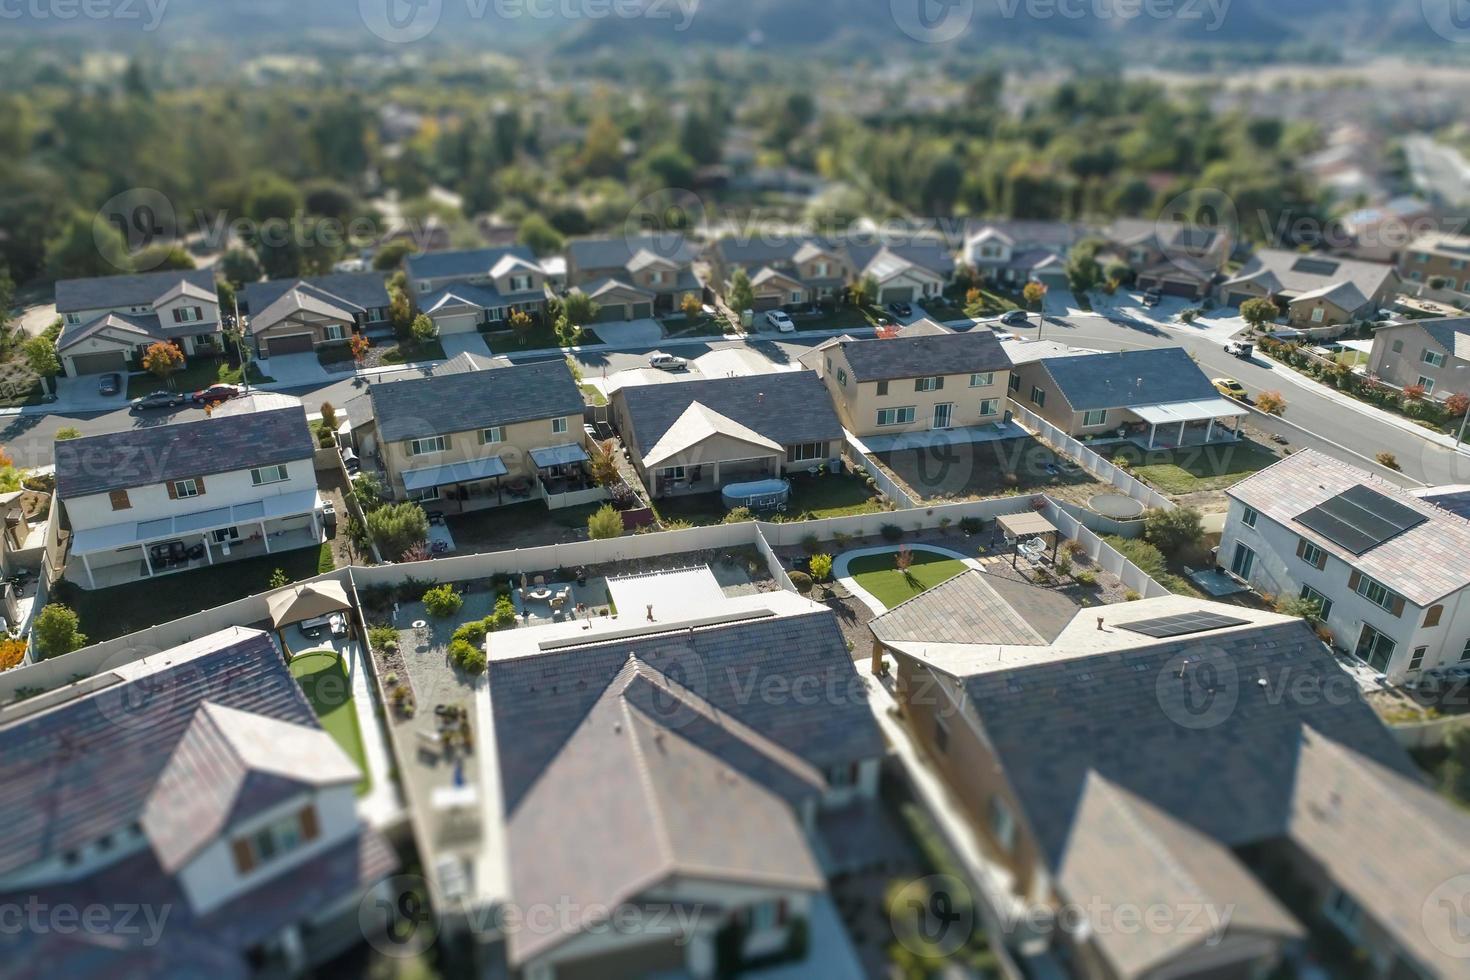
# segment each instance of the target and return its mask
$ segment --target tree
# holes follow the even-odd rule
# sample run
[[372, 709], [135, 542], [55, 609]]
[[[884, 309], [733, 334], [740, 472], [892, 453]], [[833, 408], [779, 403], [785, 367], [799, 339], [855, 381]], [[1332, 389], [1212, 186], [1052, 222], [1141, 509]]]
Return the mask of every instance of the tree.
[[373, 269], [379, 271], [390, 271], [399, 268], [405, 258], [415, 252], [414, 246], [411, 241], [403, 240], [389, 242], [382, 246], [373, 257]]
[[624, 530], [624, 526], [621, 514], [610, 504], [606, 504], [589, 517], [588, 524], [589, 537], [594, 540], [615, 538], [621, 536]]
[[87, 637], [78, 631], [79, 620], [76, 613], [67, 606], [52, 602], [44, 607], [34, 621], [32, 635], [37, 652], [45, 659], [68, 653], [87, 644]]
[[685, 294], [680, 304], [682, 312], [691, 320], [693, 320], [702, 314], [703, 304], [700, 297], [693, 292]]
[[571, 324], [580, 327], [594, 321], [601, 307], [585, 293], [580, 291], [573, 291], [567, 295], [563, 304], [564, 315]]
[[1256, 407], [1260, 410], [1274, 416], [1283, 416], [1288, 404], [1283, 395], [1276, 391], [1265, 391], [1256, 397]]
[[367, 531], [389, 561], [397, 561], [414, 546], [425, 541], [428, 535], [428, 519], [423, 509], [417, 503], [406, 502], [384, 505], [366, 513]]
[[245, 249], [235, 248], [227, 251], [219, 261], [219, 268], [225, 279], [237, 286], [255, 282], [261, 279], [263, 273], [259, 261], [254, 253]]
[[606, 487], [616, 485], [622, 479], [616, 460], [617, 449], [614, 440], [606, 440], [595, 447], [590, 463], [591, 475], [596, 485]]
[[1204, 532], [1201, 511], [1191, 507], [1179, 507], [1173, 510], [1157, 509], [1150, 510], [1145, 517], [1144, 538], [1167, 555], [1178, 555], [1197, 545], [1203, 540]]
[[196, 268], [196, 263], [185, 249], [176, 244], [166, 243], [159, 243], [143, 249], [132, 256], [132, 268], [138, 272], [177, 270], [191, 270]]
[[729, 304], [736, 314], [742, 314], [753, 307], [754, 299], [753, 289], [748, 275], [743, 268], [737, 268], [731, 278], [728, 297]]
[[538, 256], [553, 255], [564, 247], [564, 238], [542, 215], [534, 213], [526, 216], [521, 223], [517, 235], [517, 242], [531, 249]]
[[509, 325], [518, 342], [523, 345], [528, 342], [533, 323], [531, 316], [523, 310], [512, 310], [508, 319]]
[[385, 503], [386, 495], [383, 485], [374, 475], [367, 473], [361, 473], [353, 479], [351, 492], [360, 508], [366, 513], [377, 509]]
[[438, 328], [430, 317], [426, 314], [421, 313], [412, 321], [411, 334], [414, 342], [420, 345], [426, 344], [435, 339], [438, 333]]
[[226, 280], [219, 280], [216, 284], [216, 296], [222, 315], [232, 315], [235, 307], [236, 297], [236, 290], [234, 285]]
[[356, 364], [360, 366], [364, 363], [366, 355], [371, 346], [371, 341], [364, 335], [359, 333], [352, 335], [348, 342], [348, 348]]
[[879, 291], [879, 285], [875, 277], [870, 275], [864, 277], [848, 289], [851, 304], [860, 308], [872, 305], [877, 302]]
[[1102, 276], [1102, 270], [1094, 255], [1086, 251], [1078, 251], [1074, 250], [1067, 260], [1066, 273], [1069, 289], [1075, 294], [1080, 296], [1097, 286]]
[[1444, 409], [1450, 417], [1457, 418], [1465, 415], [1470, 408], [1470, 396], [1462, 393], [1455, 393], [1448, 396], [1444, 402]]
[[1022, 292], [1023, 298], [1029, 309], [1039, 310], [1048, 292], [1047, 287], [1039, 282], [1031, 281], [1026, 283]]
[[176, 346], [170, 342], [160, 341], [154, 343], [147, 348], [142, 359], [144, 369], [156, 376], [160, 381], [165, 381], [184, 364], [184, 353]]
[[338, 428], [338, 420], [335, 407], [329, 402], [323, 402], [320, 407], [322, 421], [334, 431]]
[[47, 391], [50, 392], [50, 381], [60, 373], [61, 366], [54, 341], [49, 337], [42, 335], [27, 340], [23, 346], [23, 354], [30, 369], [44, 380]]
[[408, 291], [406, 274], [400, 270], [390, 278], [388, 289], [390, 300], [390, 318], [396, 334], [401, 338], [409, 337], [414, 315], [414, 308]]
[[1240, 316], [1249, 324], [1252, 329], [1258, 331], [1264, 329], [1265, 325], [1275, 320], [1279, 314], [1278, 308], [1272, 300], [1265, 298], [1251, 298], [1241, 303], [1239, 307]]
[[73, 426], [65, 426], [57, 430], [54, 437], [56, 441], [67, 441], [81, 437], [82, 433], [79, 429]]

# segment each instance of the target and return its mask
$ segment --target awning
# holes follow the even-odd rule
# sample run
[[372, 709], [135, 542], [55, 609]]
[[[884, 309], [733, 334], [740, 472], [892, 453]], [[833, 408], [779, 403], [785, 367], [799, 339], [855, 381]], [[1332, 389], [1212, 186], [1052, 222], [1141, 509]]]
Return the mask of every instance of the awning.
[[1219, 398], [1139, 406], [1129, 406], [1128, 409], [1147, 423], [1160, 425], [1164, 424], [1199, 421], [1229, 417], [1239, 417], [1248, 415], [1249, 411], [1235, 401], [1221, 397]]
[[1033, 511], [1010, 515], [1003, 515], [997, 518], [999, 525], [1005, 534], [1013, 538], [1033, 537], [1056, 533], [1057, 529], [1043, 514]]
[[538, 468], [547, 468], [555, 466], [587, 461], [589, 457], [582, 446], [577, 444], [567, 444], [553, 447], [534, 449], [529, 452], [533, 461]]
[[318, 496], [314, 489], [269, 497], [256, 501], [137, 523], [131, 522], [78, 530], [72, 538], [70, 547], [73, 554], [93, 554], [164, 540], [277, 518], [306, 515], [317, 510]]
[[403, 480], [406, 489], [411, 492], [447, 485], [477, 481], [506, 475], [508, 471], [503, 461], [496, 456], [403, 472]]
[[269, 595], [266, 600], [273, 624], [277, 630], [291, 624], [350, 609], [351, 605], [343, 585], [337, 580], [324, 580], [317, 582], [296, 585]]

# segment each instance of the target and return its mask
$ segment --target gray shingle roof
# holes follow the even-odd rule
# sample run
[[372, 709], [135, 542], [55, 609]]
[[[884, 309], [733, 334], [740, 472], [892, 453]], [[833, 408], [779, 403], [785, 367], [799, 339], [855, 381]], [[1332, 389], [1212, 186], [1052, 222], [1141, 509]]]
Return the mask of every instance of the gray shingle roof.
[[1183, 348], [1174, 347], [1129, 351], [1077, 355], [1040, 360], [1074, 411], [1116, 408], [1218, 398], [1218, 393], [1208, 379]]
[[415, 280], [427, 279], [470, 278], [486, 276], [499, 260], [508, 254], [532, 262], [536, 261], [534, 254], [527, 246], [514, 246], [456, 251], [433, 252], [409, 256], [406, 260], [406, 267], [409, 278]]
[[1278, 290], [1293, 294], [1304, 294], [1341, 283], [1351, 283], [1365, 299], [1379, 292], [1397, 274], [1391, 264], [1345, 258], [1317, 253], [1306, 254], [1294, 251], [1275, 249], [1259, 249], [1232, 279], [1222, 285], [1227, 288], [1235, 281], [1248, 280], [1263, 272], [1271, 274], [1279, 285]]
[[213, 268], [189, 270], [175, 270], [126, 275], [60, 280], [56, 283], [55, 290], [57, 312], [62, 313], [151, 304], [181, 281], [187, 281], [213, 294], [216, 288]]
[[939, 643], [972, 643], [980, 636], [986, 642], [1022, 645], [1043, 645], [1049, 641], [1036, 632], [986, 581], [986, 576], [977, 570], [971, 569], [900, 604], [872, 621], [870, 627], [876, 638], [888, 642], [917, 641]]
[[390, 302], [383, 272], [364, 272], [360, 273], [342, 273], [296, 279], [283, 279], [247, 284], [241, 294], [242, 312], [249, 312], [252, 316], [260, 314], [292, 288], [302, 284], [329, 297], [345, 301], [349, 304], [364, 309], [386, 308]]
[[658, 256], [670, 259], [682, 265], [692, 261], [696, 252], [682, 235], [665, 234], [656, 236], [577, 239], [567, 242], [567, 255], [578, 270], [625, 268], [638, 252], [646, 250]]
[[564, 360], [500, 367], [472, 373], [459, 373], [373, 384], [370, 391], [380, 436], [388, 442], [474, 430], [493, 426], [565, 416], [581, 416], [584, 405], [583, 395]]
[[64, 499], [155, 484], [172, 480], [312, 459], [315, 448], [303, 407], [299, 405], [242, 414], [231, 414], [89, 436], [55, 443], [57, 493]]
[[1470, 360], [1470, 317], [1446, 317], [1410, 321], [1402, 326], [1417, 326], [1421, 328], [1449, 354], [1462, 360]]
[[733, 378], [697, 380], [622, 388], [620, 392], [631, 418], [640, 456], [646, 455], [695, 401], [781, 445], [842, 439], [843, 430], [825, 386], [812, 371], [799, 371]]
[[876, 381], [1009, 370], [1012, 362], [993, 331], [981, 330], [945, 335], [921, 336], [903, 336], [890, 339], [845, 341], [841, 346], [857, 381]]

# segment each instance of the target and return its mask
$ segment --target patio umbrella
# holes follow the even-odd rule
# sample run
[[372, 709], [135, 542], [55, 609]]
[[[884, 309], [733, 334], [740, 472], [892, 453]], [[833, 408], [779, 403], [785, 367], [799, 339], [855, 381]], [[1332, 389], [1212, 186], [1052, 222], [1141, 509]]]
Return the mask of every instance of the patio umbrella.
[[277, 631], [289, 625], [337, 612], [351, 609], [351, 603], [341, 582], [331, 579], [301, 584], [282, 589], [266, 598], [273, 625]]

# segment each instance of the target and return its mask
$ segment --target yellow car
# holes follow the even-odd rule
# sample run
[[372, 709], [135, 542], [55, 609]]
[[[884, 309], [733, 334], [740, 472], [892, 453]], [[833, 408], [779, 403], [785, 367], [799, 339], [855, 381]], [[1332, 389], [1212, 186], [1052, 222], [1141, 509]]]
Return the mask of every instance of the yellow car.
[[1243, 401], [1247, 400], [1247, 392], [1239, 382], [1230, 378], [1214, 378], [1211, 383], [1219, 393], [1228, 397]]

